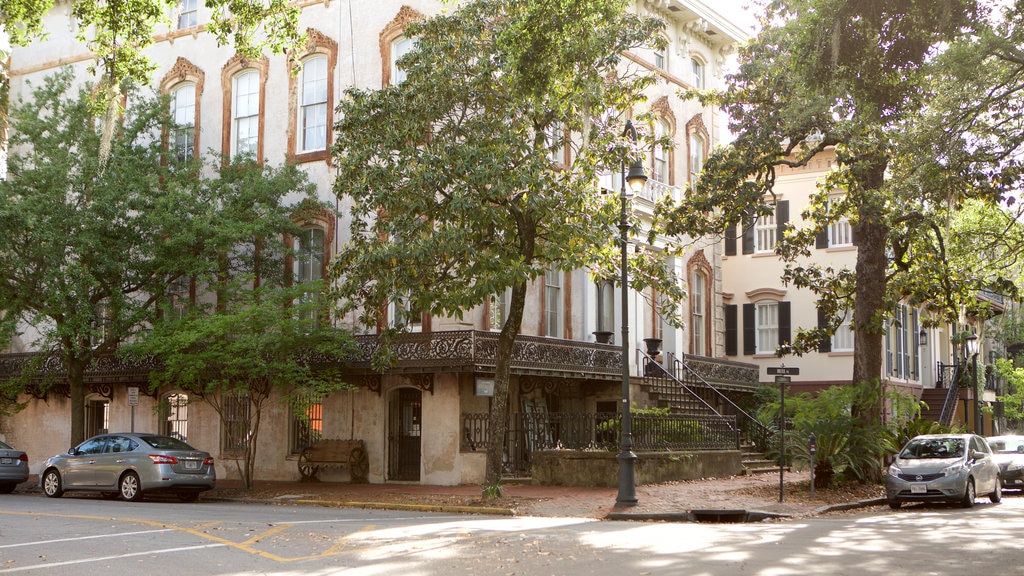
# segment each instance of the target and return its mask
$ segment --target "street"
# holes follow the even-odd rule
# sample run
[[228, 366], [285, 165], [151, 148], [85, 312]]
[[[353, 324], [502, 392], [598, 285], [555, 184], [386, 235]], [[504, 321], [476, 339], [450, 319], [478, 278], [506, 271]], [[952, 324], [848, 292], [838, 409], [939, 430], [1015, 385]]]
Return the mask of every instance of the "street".
[[121, 502], [89, 497], [49, 499], [36, 494], [16, 494], [0, 498], [0, 574], [146, 574], [150, 576], [192, 574], [243, 575], [339, 574], [412, 576], [610, 574], [621, 575], [685, 574], [690, 575], [939, 575], [1002, 573], [1019, 563], [1019, 548], [1013, 535], [1024, 529], [1024, 497], [1011, 494], [998, 506], [981, 499], [972, 510], [943, 506], [906, 506], [898, 512], [879, 507], [815, 518], [740, 524], [649, 523], [563, 518], [511, 518], [302, 506], [207, 502], [184, 504], [168, 501]]

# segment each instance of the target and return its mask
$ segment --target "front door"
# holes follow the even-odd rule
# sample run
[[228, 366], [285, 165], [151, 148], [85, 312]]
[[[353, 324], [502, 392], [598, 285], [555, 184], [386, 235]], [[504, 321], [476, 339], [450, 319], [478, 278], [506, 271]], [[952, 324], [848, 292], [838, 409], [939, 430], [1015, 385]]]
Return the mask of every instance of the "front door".
[[388, 425], [389, 439], [388, 479], [399, 481], [420, 481], [421, 443], [422, 418], [421, 403], [422, 391], [412, 388], [401, 388], [391, 392], [389, 404], [389, 421]]

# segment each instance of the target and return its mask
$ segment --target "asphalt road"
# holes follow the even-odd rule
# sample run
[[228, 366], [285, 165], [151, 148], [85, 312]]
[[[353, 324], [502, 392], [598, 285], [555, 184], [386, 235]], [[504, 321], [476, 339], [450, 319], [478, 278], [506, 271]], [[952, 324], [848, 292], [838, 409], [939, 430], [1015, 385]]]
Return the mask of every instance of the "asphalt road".
[[1016, 573], [1021, 559], [1015, 535], [1024, 530], [1024, 497], [1010, 495], [998, 506], [981, 499], [972, 510], [946, 506], [908, 506], [896, 512], [883, 507], [813, 518], [738, 524], [650, 523], [564, 518], [515, 518], [263, 504], [155, 501], [131, 503], [89, 497], [50, 499], [32, 493], [0, 496], [0, 574], [86, 575], [90, 574], [201, 575], [323, 575], [482, 576], [588, 574], [603, 575], [846, 575], [867, 576], [995, 574]]

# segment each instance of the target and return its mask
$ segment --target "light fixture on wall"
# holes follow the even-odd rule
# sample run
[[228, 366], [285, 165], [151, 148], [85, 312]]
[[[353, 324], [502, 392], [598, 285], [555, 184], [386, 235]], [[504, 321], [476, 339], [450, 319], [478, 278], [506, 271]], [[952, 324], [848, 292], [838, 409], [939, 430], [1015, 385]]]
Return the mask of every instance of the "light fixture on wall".
[[919, 346], [924, 347], [928, 344], [927, 332], [923, 327], [919, 333]]

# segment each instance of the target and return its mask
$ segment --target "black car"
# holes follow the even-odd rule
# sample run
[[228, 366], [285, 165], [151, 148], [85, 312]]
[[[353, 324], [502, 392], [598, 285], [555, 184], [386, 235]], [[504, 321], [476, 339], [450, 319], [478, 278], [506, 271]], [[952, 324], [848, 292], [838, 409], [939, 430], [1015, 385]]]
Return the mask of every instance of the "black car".
[[999, 464], [1003, 487], [1009, 489], [1024, 490], [1024, 435], [1005, 435], [986, 438], [993, 452], [993, 459]]

